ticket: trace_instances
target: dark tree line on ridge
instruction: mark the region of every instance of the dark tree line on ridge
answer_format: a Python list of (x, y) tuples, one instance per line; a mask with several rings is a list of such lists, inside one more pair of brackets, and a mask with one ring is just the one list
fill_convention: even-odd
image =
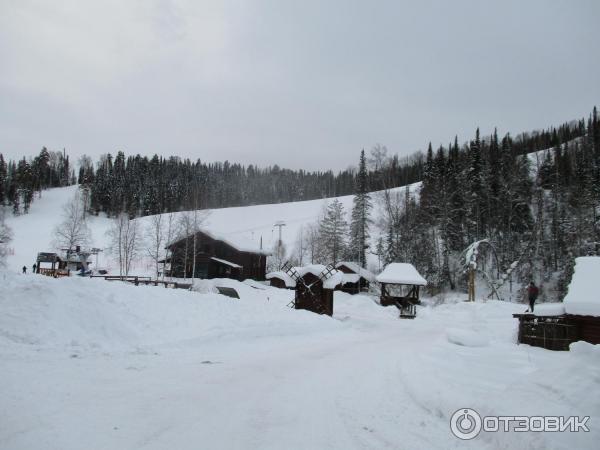
[[(77, 180), (84, 190), (90, 211), (97, 214), (103, 212), (112, 217), (124, 212), (133, 217), (174, 211), (308, 200), (353, 194), (355, 190), (357, 171), (350, 169), (335, 173), (329, 170), (313, 172), (280, 168), (276, 165), (264, 168), (227, 162), (208, 163), (175, 157), (164, 158), (159, 156), (128, 156), (119, 151), (114, 157), (110, 154), (103, 155), (95, 165), (89, 157), (80, 159)], [(44, 148), (34, 159), (5, 162), (0, 153), (0, 204), (12, 206), (15, 213), (26, 213), (34, 198), (33, 193), (49, 187), (65, 186), (74, 183), (73, 169), (68, 157), (60, 152), (50, 152)], [(367, 177), (370, 190), (378, 190), (405, 185), (422, 180), (427, 170), (426, 158), (420, 151), (406, 158), (391, 157), (380, 167), (372, 164)], [(585, 134), (585, 120), (540, 132), (525, 134), (512, 141), (511, 150), (516, 156), (557, 145)]]
[(0, 152), (0, 206), (10, 206), (15, 215), (28, 212), (36, 191), (40, 197), (43, 189), (67, 186), (76, 182), (76, 178), (68, 157), (64, 152), (50, 152), (44, 146), (37, 157), (29, 160), (22, 158), (17, 161), (6, 161)]

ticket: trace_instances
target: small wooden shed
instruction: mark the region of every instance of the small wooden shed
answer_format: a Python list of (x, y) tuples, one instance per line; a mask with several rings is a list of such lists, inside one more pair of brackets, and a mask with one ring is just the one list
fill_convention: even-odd
[(334, 291), (342, 282), (342, 273), (331, 266), (327, 266), (317, 264), (304, 267), (294, 268), (299, 278), (296, 280), (294, 309), (305, 309), (320, 314), (333, 315), (333, 305)]
[(574, 273), (566, 295), (562, 303), (542, 304), (534, 308), (534, 313), (513, 314), (519, 321), (519, 327), (518, 342), (551, 350), (568, 350), (571, 343), (582, 340), (594, 344), (600, 344), (600, 294), (595, 284), (600, 274), (600, 257), (591, 256), (576, 258)]
[(414, 318), (416, 315), (416, 305), (420, 303), (420, 288), (427, 285), (426, 280), (421, 276), (413, 265), (408, 263), (391, 263), (375, 278), (381, 285), (380, 305), (385, 306), (389, 306), (393, 305), (399, 308), (401, 318)]
[(335, 268), (343, 273), (342, 285), (339, 290), (352, 294), (356, 294), (368, 290), (371, 282), (375, 282), (375, 275), (365, 268), (361, 267), (359, 263), (348, 261), (343, 261), (336, 264)]

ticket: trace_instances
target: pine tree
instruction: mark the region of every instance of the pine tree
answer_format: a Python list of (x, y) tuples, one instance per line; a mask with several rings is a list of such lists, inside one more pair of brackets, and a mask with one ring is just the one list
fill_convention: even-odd
[(0, 209), (4, 206), (6, 200), (7, 192), (6, 194), (7, 182), (7, 167), (2, 154), (0, 152)]
[(366, 266), (366, 250), (368, 246), (369, 232), (369, 227), (372, 222), (370, 218), (370, 211), (372, 207), (368, 184), (368, 178), (365, 153), (363, 148), (360, 156), (359, 169), (356, 181), (356, 190), (353, 202), (353, 207), (351, 215), (349, 252), (349, 259), (353, 260), (357, 259), (363, 268)]
[(346, 236), (348, 233), (348, 225), (346, 219), (343, 205), (338, 199), (334, 199), (328, 206), (324, 217), (320, 223), (319, 230), (324, 249), (326, 253), (326, 258), (334, 265), (341, 260), (346, 251)]
[(17, 168), (17, 180), (20, 197), (23, 199), (23, 209), (26, 214), (29, 210), (30, 205), (33, 199), (34, 185), (34, 179), (33, 172), (30, 165), (24, 157), (23, 159), (19, 161)]

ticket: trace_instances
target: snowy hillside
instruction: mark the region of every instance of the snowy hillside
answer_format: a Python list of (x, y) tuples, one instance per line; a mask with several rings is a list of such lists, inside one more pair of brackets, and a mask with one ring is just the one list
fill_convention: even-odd
[[(263, 248), (272, 249), (278, 238), (277, 229), (273, 226), (275, 222), (282, 220), (287, 224), (283, 227), (282, 240), (290, 253), (295, 247), (298, 236), (302, 228), (317, 221), (328, 202), (334, 199), (322, 199), (298, 202), (261, 205), (208, 210), (208, 214), (202, 226), (219, 234), (234, 239), (240, 239), (253, 242), (258, 248), (262, 237)], [(42, 198), (36, 198), (32, 205), (29, 213), (16, 217), (7, 215), (7, 224), (13, 229), (14, 237), (10, 245), (10, 256), (7, 262), (11, 270), (19, 271), (22, 266), (32, 267), (38, 252), (54, 250), (53, 243), (54, 227), (61, 223), (62, 207), (71, 200), (77, 190), (77, 186), (51, 189), (42, 192)], [(91, 229), (93, 246), (105, 250), (98, 257), (98, 267), (117, 268), (108, 250), (110, 243), (106, 233), (110, 226), (110, 220), (105, 217), (88, 216), (88, 225)], [(148, 259), (142, 258), (134, 264), (133, 274), (144, 274), (152, 272), (151, 263)], [(344, 196), (337, 198), (342, 202), (347, 213), (351, 212), (353, 196)], [(411, 192), (417, 193), (420, 182), (410, 186)], [(149, 217), (138, 219), (144, 227), (148, 224)], [(397, 188), (396, 191), (403, 191), (405, 188)], [(372, 194), (377, 197), (377, 193)]]
[(599, 349), (587, 344), (576, 344), (571, 352), (553, 352), (514, 344), (516, 323), (510, 315), (522, 307), (501, 302), (449, 304), (435, 308), (421, 308), (415, 321), (399, 320), (395, 308), (382, 308), (369, 297), (336, 293), (334, 318), (286, 308), (292, 292), (273, 288), (259, 290), (238, 282), (228, 281), (241, 293), (239, 301), (218, 295), (77, 278), (53, 279), (37, 275), (0, 274), (0, 385), (0, 449), (162, 449), (166, 448), (257, 449), (356, 449), (407, 448), (414, 449), (489, 448), (592, 449), (598, 441), (600, 430), (592, 423), (590, 433), (483, 433), (472, 442), (461, 441), (450, 434), (449, 417), (459, 408), (470, 407), (482, 414), (524, 415), (528, 414), (599, 415), (598, 380)]

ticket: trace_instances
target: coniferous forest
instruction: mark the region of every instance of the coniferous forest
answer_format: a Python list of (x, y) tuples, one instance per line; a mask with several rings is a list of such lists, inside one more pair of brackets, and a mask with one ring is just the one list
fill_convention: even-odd
[[(381, 262), (410, 261), (438, 288), (455, 288), (462, 282), (457, 277), (462, 252), (473, 242), (486, 239), (495, 246), (502, 271), (518, 262), (518, 278), (522, 280), (532, 277), (558, 279), (555, 289), (562, 294), (570, 275), (573, 257), (599, 252), (600, 243), (600, 125), (595, 107), (590, 117), (545, 130), (510, 136), (481, 136), (478, 129), (470, 141), (460, 144), (456, 138), (446, 146), (432, 147), (407, 157), (389, 156), (384, 146), (375, 146), (368, 157), (361, 153), (359, 169), (313, 172), (280, 168), (276, 165), (264, 168), (227, 162), (211, 163), (173, 157), (126, 155), (122, 152), (104, 155), (95, 163), (88, 157), (81, 157), (76, 171), (65, 152), (50, 152), (44, 147), (36, 158), (6, 162), (0, 153), (0, 204), (10, 207), (15, 214), (26, 214), (31, 204), (44, 189), (79, 183), (90, 212), (116, 216), (125, 212), (130, 218), (175, 211), (309, 200), (358, 193), (363, 210), (352, 212), (349, 240), (346, 235), (335, 248), (335, 260), (345, 257), (366, 261), (366, 252), (376, 254)], [(422, 180), (419, 196), (389, 190)], [(369, 213), (371, 200), (383, 203), (383, 214), (374, 225)], [(311, 258), (315, 262), (331, 262), (327, 251), (316, 251)], [(384, 191), (383, 195), (367, 200), (362, 196), (371, 191)], [(369, 235), (379, 235), (368, 250), (364, 244)]]

